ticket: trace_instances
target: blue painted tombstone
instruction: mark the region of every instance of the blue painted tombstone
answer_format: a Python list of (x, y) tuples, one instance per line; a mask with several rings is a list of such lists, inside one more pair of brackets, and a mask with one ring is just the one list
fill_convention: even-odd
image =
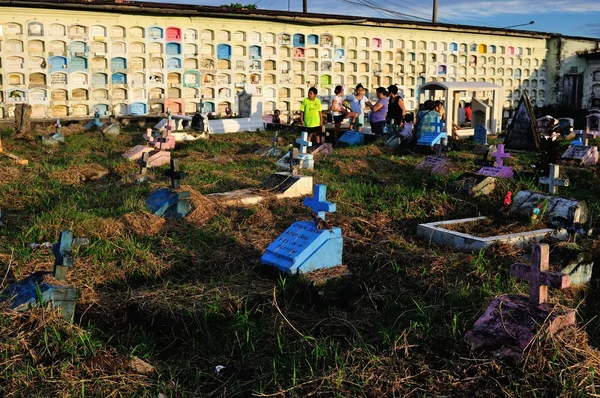
[(312, 35), (308, 35), (307, 40), (307, 44), (310, 45), (318, 45), (319, 43), (319, 39), (318, 35), (310, 34)]
[(260, 59), (262, 56), (262, 51), (261, 47), (256, 45), (253, 45), (249, 47), (249, 54), (251, 59)]
[(311, 208), (313, 213), (313, 220), (295, 222), (272, 243), (268, 246), (260, 261), (264, 264), (273, 266), (285, 273), (304, 273), (320, 269), (335, 267), (342, 264), (342, 258), (343, 240), (340, 227), (330, 227), (325, 220), (326, 212), (336, 212), (336, 205), (326, 201), (326, 186), (318, 183), (314, 188), (314, 197), (304, 199), (304, 205)]
[(339, 138), (337, 144), (341, 146), (348, 146), (363, 145), (364, 143), (364, 134), (356, 131), (351, 131), (349, 130)]
[(219, 59), (223, 59), (230, 60), (231, 58), (231, 46), (226, 44), (219, 44), (217, 47), (217, 58)]
[(94, 108), (94, 120), (85, 124), (84, 127), (88, 129), (99, 129), (102, 125), (100, 118), (102, 114), (99, 108)]
[(146, 206), (154, 215), (165, 218), (183, 218), (190, 212), (192, 207), (191, 200), (191, 193), (188, 191), (176, 191), (179, 187), (179, 182), (183, 175), (179, 170), (179, 164), (177, 159), (171, 158), (170, 170), (167, 174), (171, 177), (171, 188), (161, 188), (152, 192), (146, 200)]
[(214, 113), (215, 111), (215, 104), (211, 102), (204, 102), (203, 111), (203, 112), (207, 114), (210, 113)]
[(87, 71), (88, 67), (88, 62), (86, 58), (80, 57), (73, 57), (70, 62), (71, 68), (69, 69), (73, 72), (80, 71)]
[(293, 37), (293, 47), (305, 47), (305, 38), (304, 34), (294, 34)]
[(125, 58), (121, 57), (116, 57), (111, 59), (111, 69), (113, 72), (126, 70), (127, 66), (127, 62)]
[(59, 56), (53, 56), (48, 59), (48, 67), (50, 71), (50, 72), (59, 71), (65, 71), (68, 67), (67, 59), (65, 57)]
[(146, 104), (139, 102), (135, 103), (130, 104), (130, 114), (135, 115), (145, 115), (147, 112), (147, 108)]
[(452, 52), (457, 52), (458, 50), (458, 44), (455, 42), (453, 42), (449, 44), (449, 50)]
[(55, 258), (54, 267), (54, 272), (40, 271), (34, 273), (26, 278), (7, 287), (0, 295), (0, 301), (9, 301), (11, 310), (24, 311), (32, 307), (48, 304), (53, 308), (59, 309), (63, 318), (72, 323), (78, 295), (77, 289), (67, 285), (64, 281), (66, 277), (66, 270), (73, 266), (73, 260), (72, 249), (81, 244), (85, 244), (85, 241), (73, 239), (73, 233), (69, 230), (61, 232), (58, 243), (53, 245), (52, 250)]
[(442, 139), (446, 139), (447, 143), (447, 136), (446, 132), (442, 131), (442, 127), (444, 126), (443, 121), (442, 123), (438, 117), (435, 122), (431, 124), (435, 128), (435, 132), (429, 132), (424, 134), (418, 139), (417, 144), (419, 146), (425, 146), (432, 147), (435, 145), (440, 144)]
[(474, 141), (476, 144), (483, 145), (487, 145), (487, 132), (486, 128), (482, 125), (479, 125), (475, 127), (474, 134)]
[(438, 68), (438, 74), (445, 74), (447, 73), (447, 69), (446, 65), (439, 65)]
[(163, 38), (163, 29), (159, 27), (155, 26), (153, 26), (148, 29), (148, 39), (151, 41), (161, 41)]
[(126, 84), (127, 82), (126, 75), (122, 73), (114, 73), (111, 77), (112, 84)]
[(181, 69), (181, 61), (180, 59), (175, 57), (172, 57), (167, 60), (167, 68), (168, 70)]
[(64, 135), (61, 130), (62, 126), (60, 122), (60, 119), (56, 119), (56, 122), (54, 126), (56, 131), (48, 136), (42, 137), (42, 143), (45, 145), (57, 145), (61, 143), (64, 143)]
[(173, 43), (171, 42), (166, 44), (166, 54), (169, 55), (177, 55), (181, 54), (181, 45), (178, 43)]
[(582, 146), (584, 145), (583, 138), (582, 136), (578, 136), (576, 139), (570, 142), (570, 145), (577, 146)]

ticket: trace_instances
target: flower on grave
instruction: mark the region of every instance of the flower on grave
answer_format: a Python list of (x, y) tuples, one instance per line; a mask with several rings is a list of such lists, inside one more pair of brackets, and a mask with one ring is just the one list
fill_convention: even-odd
[(512, 191), (508, 190), (503, 202), (504, 211), (507, 212), (508, 212), (512, 203), (511, 195), (512, 197)]

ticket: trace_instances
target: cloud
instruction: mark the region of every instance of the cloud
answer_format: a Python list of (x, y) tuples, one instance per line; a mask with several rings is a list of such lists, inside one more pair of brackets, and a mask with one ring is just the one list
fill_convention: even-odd
[(446, 5), (439, 7), (440, 15), (447, 13), (456, 16), (464, 15), (471, 17), (490, 17), (510, 14), (515, 15), (530, 15), (533, 19), (537, 15), (541, 14), (574, 13), (578, 14), (587, 13), (600, 12), (600, 1), (594, 0), (585, 0), (576, 2), (568, 0), (549, 0), (542, 2), (523, 0), (493, 1), (490, 0), (476, 3), (460, 1), (451, 5)]

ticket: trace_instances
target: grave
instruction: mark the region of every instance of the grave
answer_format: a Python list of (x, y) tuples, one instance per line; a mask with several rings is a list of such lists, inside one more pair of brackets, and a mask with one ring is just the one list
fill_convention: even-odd
[(541, 145), (541, 138), (532, 105), (528, 97), (525, 93), (522, 97), (510, 123), (504, 143), (508, 149), (535, 151), (540, 151)]
[(56, 122), (54, 126), (55, 128), (55, 133), (53, 133), (46, 137), (42, 137), (42, 143), (45, 145), (57, 145), (60, 143), (64, 143), (64, 135), (61, 131), (62, 125), (61, 127), (60, 119), (56, 119)]
[(510, 211), (514, 214), (518, 213), (529, 216), (532, 214), (532, 210), (537, 207), (540, 203), (547, 202), (545, 214), (548, 223), (554, 226), (569, 228), (577, 224), (582, 225), (588, 223), (589, 214), (589, 210), (586, 202), (573, 199), (564, 198), (543, 193), (528, 191), (520, 191), (513, 199), (513, 203)]
[[(177, 159), (170, 159), (170, 169), (167, 174), (171, 180), (171, 188), (161, 188), (152, 192), (146, 200), (146, 205), (150, 212), (157, 216), (167, 218), (183, 218), (190, 212), (192, 207), (191, 202), (191, 193), (188, 191), (183, 191), (179, 190), (180, 185), (180, 181), (183, 176), (179, 169), (179, 163)], [(145, 155), (142, 159), (144, 162)]]
[(255, 154), (262, 156), (268, 156), (277, 157), (282, 155), (283, 151), (282, 149), (278, 147), (279, 140), (278, 133), (276, 130), (272, 138), (272, 145), (269, 147), (265, 147), (255, 151)]
[(486, 196), (494, 190), (496, 185), (496, 178), (467, 172), (461, 175), (453, 184), (453, 189), (456, 191), (461, 191), (467, 193), (470, 197)]
[(112, 136), (116, 136), (120, 134), (121, 128), (119, 122), (114, 120), (113, 117), (110, 117), (109, 121), (104, 124), (100, 127), (100, 132), (103, 134)]
[(558, 194), (558, 186), (569, 186), (569, 179), (559, 179), (559, 172), (560, 170), (558, 165), (550, 164), (549, 167), (549, 177), (540, 177), (539, 183), (543, 185), (548, 185), (549, 193), (554, 194)]
[(100, 120), (100, 115), (101, 115), (100, 111), (97, 107), (94, 112), (94, 117), (93, 121), (89, 122), (84, 125), (84, 128), (89, 129), (99, 129), (102, 127), (102, 123)]
[(444, 123), (437, 117), (435, 122), (431, 124), (433, 125), (436, 131), (432, 132), (423, 134), (417, 141), (417, 146), (423, 146), (431, 148), (440, 143), (444, 140), (447, 142), (447, 133), (442, 130)]
[(446, 245), (466, 251), (472, 251), (486, 249), (498, 243), (502, 243), (522, 248), (547, 238), (552, 238), (558, 240), (568, 240), (568, 233), (566, 229), (560, 229), (546, 228), (524, 232), (482, 237), (445, 228), (446, 226), (480, 221), (488, 219), (486, 216), (426, 223), (418, 225), (417, 230), (418, 235), (426, 238), (431, 243)]
[(496, 162), (497, 166), (493, 167), (482, 167), (476, 174), (493, 177), (513, 178), (514, 174), (513, 173), (512, 167), (508, 167), (503, 165), (503, 158), (510, 158), (510, 154), (504, 152), (504, 144), (499, 144), (496, 151), (492, 155), (496, 158)]
[(543, 333), (553, 335), (565, 327), (575, 324), (575, 314), (573, 310), (553, 305), (547, 302), (547, 291), (548, 287), (564, 290), (570, 286), (570, 276), (548, 270), (549, 260), (549, 248), (547, 244), (542, 244), (532, 247), (532, 256), (531, 267), (520, 263), (513, 264), (510, 271), (511, 275), (517, 278), (529, 281), (529, 296), (512, 294), (500, 296), (494, 299), (483, 314), (475, 323), (472, 329), (466, 333), (465, 338), (474, 349), (487, 351), (499, 357), (519, 359), (523, 355), (530, 344)]
[(312, 146), (312, 142), (308, 141), (308, 132), (303, 132), (301, 137), (296, 140), (300, 147), (297, 154), (295, 153), (295, 149), (290, 150), (289, 152), (277, 161), (277, 165), (284, 169), (296, 170), (299, 169), (305, 169), (312, 170), (314, 167), (314, 160), (313, 155), (307, 152), (308, 147)]
[(143, 138), (151, 145), (160, 150), (169, 150), (175, 148), (175, 137), (170, 133), (173, 129), (173, 121), (169, 118), (165, 127), (160, 129), (158, 134), (153, 133), (153, 130), (149, 128)]
[(72, 322), (78, 295), (77, 289), (66, 284), (66, 271), (73, 266), (73, 250), (77, 247), (87, 243), (86, 239), (73, 239), (72, 231), (63, 231), (60, 235), (58, 243), (52, 244), (52, 252), (55, 258), (54, 272), (40, 271), (35, 272), (26, 278), (7, 287), (0, 295), (0, 301), (9, 301), (11, 310), (25, 311), (31, 307), (48, 304), (53, 308), (58, 309), (65, 320)]
[(436, 145), (437, 151), (437, 156), (427, 156), (415, 169), (427, 171), (434, 174), (447, 175), (450, 170), (450, 163), (448, 159), (444, 156), (443, 151), (445, 147), (445, 139), (442, 139), (440, 143)]
[(261, 258), (261, 263), (272, 266), (285, 273), (305, 273), (321, 269), (334, 267), (342, 264), (342, 258), (343, 240), (340, 228), (330, 226), (325, 220), (326, 212), (335, 212), (337, 205), (326, 201), (326, 186), (318, 183), (314, 188), (314, 197), (304, 199), (304, 205), (311, 208), (313, 220), (295, 222), (287, 230), (268, 246), (265, 253)]
[(474, 134), (474, 142), (478, 145), (487, 145), (487, 131), (484, 125), (479, 125), (475, 127)]
[(336, 145), (343, 147), (362, 145), (364, 144), (365, 140), (364, 134), (356, 131), (349, 130), (341, 136), (338, 140)]
[(314, 149), (311, 153), (313, 155), (314, 159), (316, 159), (328, 156), (332, 154), (333, 154), (333, 147), (331, 143), (322, 143)]
[(590, 146), (584, 145), (583, 140), (577, 142), (577, 144), (571, 143), (566, 152), (562, 155), (561, 159), (580, 166), (596, 165), (598, 161), (599, 155), (597, 146)]
[(124, 154), (123, 157), (127, 158), (127, 159), (132, 161), (136, 161), (142, 157), (144, 153), (154, 152), (152, 151), (154, 150), (150, 147), (142, 145), (138, 145), (133, 148)]

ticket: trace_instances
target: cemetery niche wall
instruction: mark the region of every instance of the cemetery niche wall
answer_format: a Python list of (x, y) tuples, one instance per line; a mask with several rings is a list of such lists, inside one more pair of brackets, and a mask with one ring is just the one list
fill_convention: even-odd
[[(103, 21), (102, 5), (86, 3), (84, 12), (77, 0), (65, 0), (50, 8), (45, 8), (40, 0), (0, 4), (0, 22), (4, 35), (0, 61), (3, 68), (0, 72), (5, 98), (8, 90), (20, 89), (23, 93), (33, 80), (40, 88), (40, 78), (29, 79), (35, 73), (45, 75), (47, 89), (63, 89), (70, 93), (75, 88), (86, 89), (90, 95), (80, 103), (75, 116), (69, 104), (55, 104), (39, 101), (37, 114), (58, 117), (80, 117), (84, 111), (91, 117), (95, 108), (111, 110), (117, 106), (121, 114), (144, 111), (151, 114), (162, 113), (168, 108), (179, 113), (192, 113), (185, 101), (207, 104), (205, 109), (218, 114), (220, 103), (235, 104), (237, 85), (253, 85), (259, 93), (274, 87), (274, 95), (263, 99), (262, 115), (272, 113), (272, 107), (280, 108), (282, 120), (291, 121), (296, 104), (304, 98), (309, 87), (317, 85), (322, 102), (330, 101), (334, 84), (351, 85), (362, 83), (370, 94), (380, 85), (397, 84), (405, 96), (406, 107), (413, 111), (418, 108), (426, 84), (435, 84), (446, 89), (459, 85), (479, 86), (475, 95), (451, 95), (446, 101), (457, 105), (459, 100), (472, 102), (474, 111), (482, 112), (481, 122), (492, 135), (498, 130), (501, 117), (498, 108), (514, 107), (526, 85), (535, 106), (553, 103), (554, 93), (541, 82), (555, 81), (548, 68), (552, 35), (533, 33), (519, 33), (462, 26), (452, 27), (453, 41), (449, 43), (447, 32), (431, 30), (429, 26), (395, 21), (367, 18), (351, 26), (338, 26), (333, 34), (324, 28), (331, 19), (322, 15), (310, 17), (322, 20), (323, 25), (307, 26), (301, 22), (279, 25), (280, 15), (261, 15), (261, 10), (252, 11), (260, 17), (250, 20), (244, 14), (228, 13), (225, 25), (209, 16), (211, 7), (200, 8), (191, 22), (187, 8), (169, 5), (170, 20), (161, 25), (146, 10), (161, 15), (164, 5), (143, 3), (144, 13), (116, 2), (113, 7), (120, 12), (110, 21)], [(132, 85), (146, 91), (147, 99), (129, 95), (125, 98), (95, 98), (94, 90), (103, 89), (109, 92)], [(66, 10), (79, 21), (74, 26), (60, 20)], [(199, 89), (193, 98), (182, 94), (190, 87)], [(166, 78), (170, 72), (176, 72), (182, 77), (174, 82)], [(8, 118), (10, 104), (5, 100), (1, 114)], [(178, 89), (179, 97), (169, 97), (170, 89)], [(460, 135), (473, 134), (466, 125)], [(458, 120), (454, 110), (447, 115), (453, 120)], [(594, 50), (595, 39), (585, 43)], [(141, 80), (133, 75), (143, 71)], [(371, 23), (380, 26), (374, 33)], [(588, 89), (599, 91), (595, 84)], [(280, 88), (286, 88), (284, 97)], [(583, 93), (590, 98), (595, 94)]]

